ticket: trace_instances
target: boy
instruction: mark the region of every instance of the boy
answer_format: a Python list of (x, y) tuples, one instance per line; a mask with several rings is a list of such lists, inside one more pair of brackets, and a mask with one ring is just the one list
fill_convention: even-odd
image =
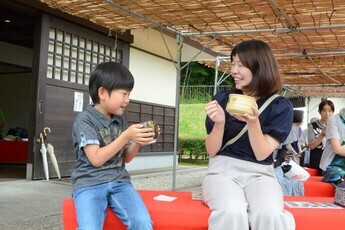
[(141, 145), (146, 145), (153, 140), (154, 134), (152, 128), (143, 128), (141, 124), (135, 124), (128, 127), (126, 122), (122, 115), (129, 102), (129, 96), (134, 84), (134, 78), (127, 68), (121, 64), (113, 62), (107, 62), (97, 65), (91, 74), (89, 82), (89, 92), (94, 104), (89, 106), (77, 116), (73, 126), (73, 140), (77, 158), (76, 165), (71, 177), (73, 188), (73, 198), (77, 213), (78, 229), (102, 230), (107, 207), (108, 205), (129, 229), (138, 229), (143, 230), (152, 229), (152, 222), (148, 212), (140, 196), (130, 182), (130, 177), (125, 168), (125, 164), (131, 161), (137, 154)]

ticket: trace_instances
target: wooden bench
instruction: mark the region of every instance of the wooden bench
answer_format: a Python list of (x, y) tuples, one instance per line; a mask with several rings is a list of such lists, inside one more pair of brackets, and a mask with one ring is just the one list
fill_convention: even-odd
[[(192, 196), (191, 192), (157, 191), (151, 191), (141, 190), (139, 192), (143, 199), (148, 209), (154, 224), (154, 230), (186, 230), (190, 229), (197, 230), (208, 230), (208, 218), (210, 214), (210, 210), (205, 206), (201, 200), (192, 200)], [(296, 223), (297, 230), (316, 230), (343, 229), (345, 225), (345, 209), (305, 208), (286, 208), (294, 215)], [(77, 228), (76, 215), (74, 205), (72, 198), (69, 198), (63, 201), (62, 214), (64, 230), (74, 230)], [(114, 213), (108, 208), (103, 230), (126, 229)], [(333, 202), (333, 197), (285, 197), (285, 201), (331, 202)], [(159, 195), (164, 195), (176, 197), (178, 198), (172, 202), (156, 201), (153, 198)]]

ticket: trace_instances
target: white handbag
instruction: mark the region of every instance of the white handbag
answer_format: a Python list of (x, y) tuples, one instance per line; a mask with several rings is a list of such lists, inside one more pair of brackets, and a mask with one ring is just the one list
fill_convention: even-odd
[(302, 181), (306, 181), (310, 176), (310, 175), (303, 167), (299, 165), (294, 161), (290, 159), (290, 160), (286, 162), (286, 161), (282, 163), (282, 166), (287, 164), (291, 165), (291, 169), (289, 171), (285, 172), (285, 176), (291, 179), (299, 180)]

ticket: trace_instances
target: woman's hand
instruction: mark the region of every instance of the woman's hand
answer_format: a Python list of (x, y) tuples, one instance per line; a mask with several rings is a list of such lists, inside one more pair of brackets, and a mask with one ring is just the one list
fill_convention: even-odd
[(323, 128), (321, 131), (320, 135), (323, 137), (327, 136), (326, 135), (326, 128)]
[(214, 122), (220, 124), (224, 124), (225, 122), (225, 114), (223, 109), (218, 103), (216, 100), (213, 100), (206, 105), (205, 110), (209, 118)]
[(258, 121), (258, 119), (259, 113), (257, 104), (255, 102), (255, 104), (253, 107), (252, 105), (253, 115), (250, 115), (246, 113), (243, 115), (234, 115), (234, 117), (241, 121), (248, 123), (246, 124), (253, 123), (254, 123)]
[(206, 136), (205, 144), (206, 150), (210, 157), (215, 156), (220, 149), (222, 144), (222, 139), (224, 134), (225, 114), (224, 109), (218, 104), (219, 103), (215, 100), (208, 103), (205, 108), (207, 114), (210, 119), (215, 123), (210, 134)]

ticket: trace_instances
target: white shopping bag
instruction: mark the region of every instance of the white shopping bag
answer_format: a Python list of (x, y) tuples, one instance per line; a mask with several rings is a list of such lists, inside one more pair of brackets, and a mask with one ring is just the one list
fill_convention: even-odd
[(289, 162), (283, 162), (282, 165), (284, 165), (288, 164), (292, 166), (290, 170), (289, 171), (285, 173), (285, 176), (289, 178), (298, 180), (302, 181), (306, 181), (310, 176), (310, 175), (303, 167), (299, 165), (295, 162), (293, 160), (289, 160)]

